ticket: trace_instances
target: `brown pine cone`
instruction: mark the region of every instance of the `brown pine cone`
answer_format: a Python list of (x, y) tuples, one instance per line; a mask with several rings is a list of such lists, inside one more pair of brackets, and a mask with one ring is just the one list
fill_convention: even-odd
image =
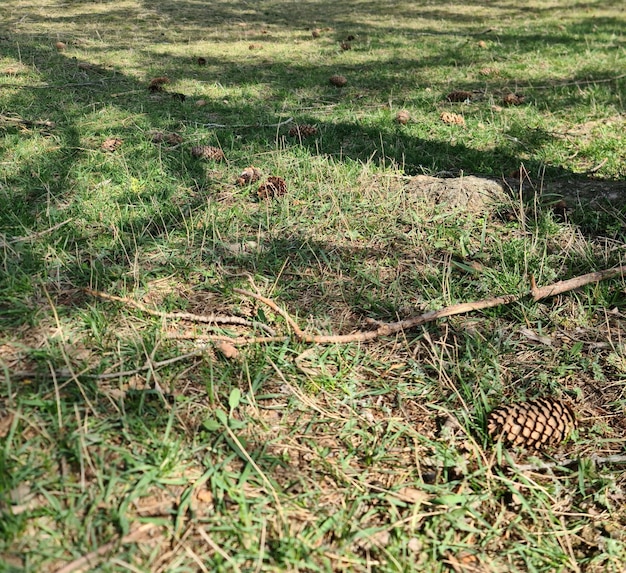
[(525, 96), (519, 94), (509, 93), (504, 95), (502, 100), (505, 105), (522, 105), (525, 101)]
[(459, 90), (457, 91), (453, 91), (448, 94), (445, 98), (450, 102), (465, 102), (470, 101), (474, 98), (474, 94), (472, 92)]
[(575, 414), (570, 406), (561, 400), (553, 398), (539, 398), (529, 401), (501, 406), (489, 413), (487, 429), (490, 436), (495, 440), (502, 439), (504, 443), (514, 446), (523, 446), (529, 448), (539, 449), (544, 446), (557, 444), (564, 440), (567, 436), (576, 426)]
[(333, 85), (337, 87), (342, 87), (346, 85), (347, 83), (347, 79), (342, 75), (334, 75), (329, 78), (329, 82)]
[(152, 92), (156, 92), (163, 91), (163, 86), (170, 83), (169, 78), (162, 76), (164, 77), (156, 77), (151, 80), (147, 88)]
[(445, 123), (451, 125), (458, 125), (465, 126), (465, 121), (462, 115), (444, 111), (440, 115), (440, 119)]
[(225, 159), (225, 155), (221, 149), (217, 147), (204, 145), (196, 146), (191, 148), (191, 154), (195, 157), (210, 160), (221, 161)]
[(241, 173), (237, 179), (236, 184), (240, 186), (244, 186), (250, 184), (259, 180), (261, 176), (261, 171), (255, 167), (251, 166), (245, 168)]
[(307, 124), (295, 124), (289, 131), (289, 135), (293, 137), (305, 138), (317, 134), (318, 130), (316, 126), (311, 125)]
[(285, 194), (287, 190), (286, 182), (280, 177), (274, 176), (270, 176), (267, 181), (260, 186), (257, 191), (258, 197), (262, 199), (271, 199)]
[(406, 110), (401, 110), (397, 112), (395, 119), (397, 123), (404, 125), (408, 123), (410, 121), (411, 117), (410, 113)]

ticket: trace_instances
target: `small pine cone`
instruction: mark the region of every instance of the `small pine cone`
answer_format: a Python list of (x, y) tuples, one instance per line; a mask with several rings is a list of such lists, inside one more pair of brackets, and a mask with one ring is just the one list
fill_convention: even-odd
[(183, 142), (183, 138), (179, 134), (174, 132), (170, 133), (166, 133), (158, 131), (151, 132), (151, 134), (153, 143), (166, 143), (169, 145), (177, 145)]
[(178, 145), (182, 143), (183, 141), (183, 137), (177, 133), (173, 132), (172, 133), (168, 133), (165, 138), (168, 144), (171, 145)]
[(212, 146), (201, 145), (199, 146), (195, 146), (191, 148), (191, 154), (195, 157), (210, 160), (221, 161), (225, 159), (225, 156), (223, 152), (220, 148)]
[(170, 83), (169, 78), (162, 76), (164, 77), (156, 77), (152, 79), (149, 83), (148, 88), (151, 92), (156, 92), (163, 91), (163, 86)]
[(494, 440), (501, 439), (506, 443), (511, 445), (537, 449), (547, 445), (554, 445), (562, 442), (576, 425), (575, 414), (569, 405), (562, 401), (552, 398), (540, 398), (529, 401), (502, 406), (489, 413), (487, 429), (489, 434)]
[(398, 111), (395, 118), (396, 122), (403, 125), (407, 124), (410, 120), (411, 118), (410, 113), (406, 110), (402, 110)]
[(287, 190), (286, 182), (280, 177), (274, 176), (270, 176), (267, 181), (260, 186), (257, 191), (258, 197), (262, 199), (271, 199), (285, 194)]
[(240, 186), (248, 185), (259, 180), (261, 175), (261, 171), (255, 167), (251, 166), (245, 168), (241, 173), (237, 179), (236, 184)]
[(112, 152), (116, 151), (123, 143), (122, 139), (114, 137), (110, 138), (106, 138), (101, 145), (101, 149), (105, 151)]
[(295, 124), (289, 131), (289, 135), (293, 137), (305, 138), (311, 136), (316, 135), (318, 131), (317, 127), (313, 125), (305, 124)]
[(525, 101), (525, 96), (519, 94), (509, 93), (504, 95), (502, 100), (505, 105), (522, 105)]
[(337, 87), (342, 87), (346, 85), (347, 84), (347, 80), (344, 76), (340, 75), (334, 75), (329, 78), (329, 82), (333, 85)]
[(444, 123), (452, 125), (461, 125), (461, 126), (465, 125), (465, 121), (463, 116), (454, 113), (446, 112), (441, 112), (440, 118)]
[(452, 91), (446, 96), (446, 100), (450, 102), (466, 102), (470, 101), (474, 98), (474, 94), (471, 92), (459, 90), (460, 91)]

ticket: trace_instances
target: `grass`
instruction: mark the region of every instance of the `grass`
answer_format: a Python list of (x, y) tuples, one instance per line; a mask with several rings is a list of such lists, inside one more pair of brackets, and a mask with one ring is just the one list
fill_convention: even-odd
[[(455, 303), (527, 292), (531, 275), (542, 285), (622, 263), (624, 250), (624, 61), (624, 14), (618, 2), (447, 3), (308, 2), (166, 2), (66, 3), (5, 0), (0, 18), (0, 551), (0, 571), (538, 571), (623, 571), (626, 561), (623, 463), (593, 463), (593, 458), (624, 454), (626, 358), (624, 343), (624, 280), (612, 279), (534, 304), (531, 300), (447, 319), (368, 344), (308, 345), (289, 339), (241, 346), (233, 357), (201, 335), (266, 335), (260, 327), (202, 325), (151, 315), (135, 306), (91, 296), (83, 288), (97, 289), (161, 311), (238, 316), (288, 334), (283, 316), (234, 289), (256, 290), (277, 302), (310, 333), (347, 333), (367, 327), (367, 319), (390, 322)], [(538, 456), (493, 445), (485, 433), (485, 416), (495, 405), (547, 395), (567, 397), (575, 404), (580, 426), (565, 443)], [(501, 182), (506, 193), (472, 210), (429, 199), (424, 176), (476, 176)], [(257, 200), (256, 185), (234, 185), (244, 166), (285, 179), (288, 193), (274, 200)], [(220, 146), (226, 161), (204, 161), (191, 156), (192, 145)], [(288, 134), (293, 124), (315, 124), (318, 133), (303, 139)], [(445, 96), (455, 89), (475, 92), (472, 103), (450, 103)], [(439, 119), (443, 111), (462, 114), (466, 126), (448, 125)], [(170, 79), (163, 92), (149, 93), (148, 82), (159, 75)], [(153, 142), (156, 131), (181, 135), (182, 143)], [(502, 104), (507, 92), (526, 97), (519, 107)], [(329, 85), (333, 73), (347, 77), (345, 88)], [(110, 137), (123, 140), (114, 152), (101, 147)], [(405, 126), (394, 121), (402, 108), (412, 117)]]

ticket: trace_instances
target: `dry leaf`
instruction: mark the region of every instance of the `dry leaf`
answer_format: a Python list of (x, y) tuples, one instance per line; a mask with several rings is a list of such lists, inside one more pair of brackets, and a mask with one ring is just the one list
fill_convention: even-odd
[(455, 555), (448, 553), (446, 561), (452, 568), (455, 573), (479, 573), (481, 570), (479, 561), (476, 555), (473, 554), (466, 551), (461, 551)]
[(226, 341), (220, 341), (215, 344), (216, 350), (220, 352), (224, 358), (229, 359), (236, 359), (239, 355), (239, 350), (232, 344)]
[(495, 68), (491, 67), (484, 67), (478, 72), (482, 75), (487, 76), (495, 76), (499, 75), (499, 71)]
[(534, 342), (537, 342), (549, 346), (553, 345), (553, 341), (552, 337), (539, 335), (529, 329), (525, 328), (520, 328), (519, 332), (528, 339)]
[(365, 550), (375, 548), (385, 548), (389, 543), (391, 537), (389, 531), (385, 530), (381, 530), (373, 533), (369, 535), (358, 538), (355, 542), (358, 547)]
[(424, 502), (428, 500), (430, 496), (425, 492), (421, 490), (411, 487), (406, 486), (402, 488), (395, 492), (397, 497), (403, 501), (410, 503), (417, 504)]
[(212, 503), (214, 498), (213, 499), (213, 495), (211, 491), (207, 489), (201, 489), (196, 492), (196, 498), (199, 502), (204, 503)]

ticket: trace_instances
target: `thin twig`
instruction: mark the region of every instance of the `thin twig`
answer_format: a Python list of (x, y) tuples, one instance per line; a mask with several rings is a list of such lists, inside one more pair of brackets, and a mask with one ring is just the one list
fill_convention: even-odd
[(202, 350), (198, 350), (158, 362), (153, 362), (149, 360), (141, 367), (131, 370), (94, 375), (88, 375), (85, 377), (99, 379), (101, 380), (123, 377), (132, 376), (146, 370), (155, 371), (161, 368), (175, 363), (184, 360), (202, 355), (204, 351)]
[(63, 226), (71, 222), (74, 218), (70, 218), (42, 231), (36, 232), (30, 235), (13, 237), (13, 238), (7, 241), (7, 243), (12, 244), (20, 242), (32, 241), (37, 239), (49, 233), (54, 231)]
[(165, 338), (172, 340), (192, 340), (199, 343), (226, 342), (237, 345), (260, 344), (278, 342), (283, 342), (289, 339), (289, 336), (271, 336), (249, 337), (245, 336), (235, 337), (231, 337), (224, 335), (198, 335), (191, 333), (165, 333)]
[(597, 172), (608, 162), (608, 158), (604, 158), (601, 162), (594, 167), (586, 171), (585, 174), (593, 174)]
[[(569, 458), (561, 461), (549, 462), (542, 462), (535, 464), (515, 464), (512, 467), (520, 471), (535, 471), (564, 467), (577, 466), (585, 458)], [(626, 455), (614, 455), (603, 457), (594, 455), (588, 458), (594, 465), (617, 464), (626, 464)]]
[(626, 73), (608, 78), (598, 79), (578, 80), (562, 82), (556, 82), (552, 84), (540, 85), (538, 86), (530, 84), (528, 88), (535, 89), (548, 89), (556, 87), (560, 87), (574, 85), (586, 85), (600, 83), (606, 83), (618, 80), (626, 77)]
[(222, 316), (213, 314), (209, 315), (199, 315), (191, 313), (177, 312), (166, 312), (152, 309), (137, 301), (126, 297), (120, 297), (88, 288), (81, 289), (92, 296), (111, 301), (119, 302), (137, 309), (148, 314), (162, 318), (176, 320), (184, 320), (192, 322), (212, 324), (231, 324), (252, 327), (258, 327), (266, 332), (273, 337), (276, 333), (273, 329), (263, 323), (251, 321), (240, 317), (230, 316)]
[[(13, 117), (2, 114), (0, 114), (0, 121), (2, 121), (29, 126), (37, 126), (48, 127), (52, 128), (56, 126), (55, 122), (49, 121), (45, 121), (29, 120), (19, 117)], [(0, 86), (1, 87), (8, 85), (4, 84)]]
[(145, 523), (140, 526), (134, 531), (120, 539), (112, 541), (85, 555), (71, 562), (56, 570), (55, 573), (71, 573), (86, 566), (94, 568), (97, 562), (102, 560), (103, 556), (115, 549), (119, 545), (123, 545), (136, 542), (145, 534), (158, 526), (154, 523)]
[(102, 78), (101, 80), (93, 82), (68, 83), (57, 85), (50, 84), (40, 85), (26, 85), (22, 84), (8, 83), (0, 84), (0, 88), (12, 88), (39, 89), (65, 89), (71, 87), (78, 87), (99, 85), (103, 85), (105, 81), (112, 81), (114, 78)]
[(260, 128), (277, 127), (281, 127), (292, 122), (294, 117), (289, 117), (288, 119), (281, 121), (277, 123), (269, 124), (237, 124), (231, 125), (214, 123), (202, 124), (202, 127), (211, 128), (228, 128), (232, 129), (239, 128)]

